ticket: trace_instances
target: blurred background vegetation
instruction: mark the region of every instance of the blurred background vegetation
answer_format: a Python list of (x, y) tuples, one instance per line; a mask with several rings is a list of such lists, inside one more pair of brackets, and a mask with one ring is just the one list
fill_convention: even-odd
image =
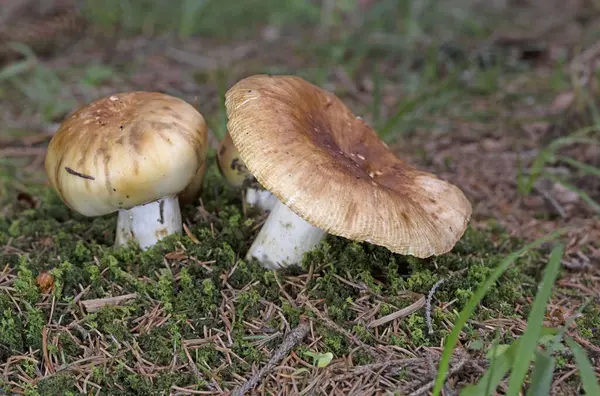
[[(132, 72), (132, 60), (114, 56), (121, 41), (136, 37), (148, 40), (134, 48), (135, 52), (158, 53), (197, 68), (196, 78), (200, 84), (211, 78), (224, 77), (231, 84), (232, 69), (242, 69), (241, 74), (262, 72), (299, 74), (315, 83), (337, 90), (342, 95), (358, 81), (367, 78), (368, 89), (372, 95), (368, 111), (384, 134), (389, 134), (401, 122), (412, 122), (455, 99), (458, 84), (468, 83), (475, 90), (495, 90), (500, 68), (518, 71), (524, 67), (507, 58), (506, 48), (497, 45), (492, 38), (499, 21), (506, 17), (506, 7), (496, 1), (450, 0), (331, 0), (305, 1), (250, 0), (242, 2), (228, 0), (174, 0), (170, 1), (130, 0), (4, 0), (13, 7), (4, 6), (4, 25), (0, 32), (0, 52), (6, 59), (27, 58), (19, 63), (14, 63), (0, 72), (0, 82), (15, 87), (38, 107), (45, 119), (61, 119), (65, 110), (74, 106), (74, 100), (65, 93), (62, 74), (73, 75), (73, 69), (84, 64), (85, 70), (79, 72), (81, 82), (88, 85), (101, 84), (119, 72)], [(101, 53), (82, 60), (72, 56), (70, 63), (51, 70), (32, 61), (34, 55), (60, 54), (72, 45), (89, 39), (102, 49)], [(384, 79), (385, 85), (402, 84), (397, 96), (404, 101), (394, 114), (386, 113), (382, 99)], [(261, 52), (259, 62), (254, 62), (255, 54), (239, 54), (239, 43), (253, 41), (266, 44), (254, 49)], [(191, 51), (175, 49), (187, 40), (202, 43)], [(346, 80), (332, 87), (331, 76), (341, 72)], [(378, 124), (386, 114), (391, 122)], [(222, 53), (215, 54), (214, 48), (222, 46)], [(56, 102), (56, 95), (65, 97)]]
[[(372, 125), (388, 143), (407, 147), (407, 138), (419, 133), (412, 159), (428, 167), (435, 159), (425, 153), (424, 140), (448, 136), (455, 140), (492, 138), (501, 140), (507, 150), (519, 153), (512, 161), (519, 196), (530, 196), (542, 176), (552, 178), (598, 213), (600, 194), (596, 152), (587, 153), (582, 159), (563, 154), (575, 144), (597, 142), (597, 78), (596, 57), (600, 32), (600, 3), (596, 0), (251, 0), (241, 2), (230, 0), (3, 0), (0, 15), (0, 116), (3, 120), (1, 134), (13, 136), (36, 129), (53, 129), (73, 109), (116, 90), (156, 90), (184, 98), (197, 106), (209, 123), (214, 142), (224, 136), (226, 120), (222, 101), (225, 91), (240, 78), (257, 73), (293, 73), (336, 93), (359, 115)], [(569, 167), (569, 174), (543, 171), (557, 164)], [(460, 154), (455, 153), (442, 160), (447, 168)], [(538, 128), (543, 123), (543, 132), (522, 134), (524, 129)]]

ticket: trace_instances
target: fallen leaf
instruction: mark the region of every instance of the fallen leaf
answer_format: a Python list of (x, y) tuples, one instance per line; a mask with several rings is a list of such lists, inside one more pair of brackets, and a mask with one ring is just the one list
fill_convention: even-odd
[(324, 353), (320, 353), (307, 351), (306, 350), (305, 355), (313, 358), (313, 364), (317, 363), (317, 368), (321, 368), (325, 367), (330, 364), (334, 356), (331, 352)]
[(53, 290), (54, 286), (54, 277), (48, 272), (44, 271), (39, 274), (36, 279), (36, 282), (41, 291), (45, 294), (49, 293)]

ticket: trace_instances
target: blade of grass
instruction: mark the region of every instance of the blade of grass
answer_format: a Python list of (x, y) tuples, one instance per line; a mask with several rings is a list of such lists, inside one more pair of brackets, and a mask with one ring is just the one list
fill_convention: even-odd
[(373, 125), (379, 126), (379, 124), (381, 113), (382, 96), (381, 87), (381, 77), (380, 73), (378, 69), (378, 65), (376, 64), (373, 69), (373, 96), (372, 115), (372, 119)]
[[(514, 358), (520, 342), (518, 340), (510, 346), (500, 355), (490, 360), (490, 365), (477, 384), (464, 387), (460, 392), (460, 396), (478, 396), (495, 394), (493, 392), (509, 370), (514, 361)], [(497, 344), (492, 347), (497, 349)]]
[[(496, 371), (496, 367), (495, 363), (500, 359), (496, 359), (497, 355), (498, 344), (500, 343), (500, 331), (499, 327), (496, 331), (495, 338), (491, 353), (495, 358), (491, 360), (489, 370), (489, 378), (485, 381), (480, 381), (480, 384), (486, 383), (486, 389), (485, 393), (486, 395), (490, 394), (491, 389), (496, 389), (497, 385), (496, 378), (494, 378), (494, 373), (498, 378), (498, 382), (503, 377), (510, 366), (506, 365), (506, 369), (503, 364), (500, 365), (501, 369)], [(498, 377), (498, 372), (503, 373)]]
[(16, 42), (9, 42), (8, 45), (9, 47), (23, 55), (26, 59), (27, 60), (33, 60), (37, 59), (37, 57), (34, 51), (28, 46), (22, 43)]
[(527, 393), (527, 396), (545, 396), (550, 395), (550, 391), (552, 383), (555, 364), (555, 359), (547, 352), (538, 351), (536, 354), (534, 370), (533, 370), (530, 387)]
[(537, 156), (534, 160), (532, 165), (530, 171), (529, 177), (525, 180), (528, 180), (522, 185), (522, 189), (521, 193), (524, 195), (529, 195), (531, 192), (536, 181), (542, 173), (544, 168), (549, 161), (551, 156), (547, 149), (543, 149)]
[(7, 66), (0, 70), (0, 81), (9, 80), (31, 71), (35, 66), (35, 64), (28, 60), (24, 60)]
[(565, 340), (574, 355), (577, 365), (579, 369), (584, 389), (587, 395), (600, 395), (600, 386), (598, 383), (596, 373), (586, 353), (580, 345), (570, 338), (568, 336)]
[(527, 190), (529, 183), (529, 178), (526, 177), (526, 173), (521, 156), (521, 151), (517, 149), (516, 153), (516, 157), (517, 175), (516, 174), (517, 182), (517, 189), (520, 195), (527, 195)]
[(564, 162), (588, 174), (593, 176), (600, 177), (600, 168), (595, 167), (591, 165), (587, 164), (566, 156), (557, 156), (556, 159), (560, 161)]
[(432, 89), (424, 92), (411, 99), (408, 99), (400, 103), (394, 114), (383, 126), (379, 132), (381, 136), (384, 137), (390, 133), (406, 114), (411, 112), (424, 101), (428, 98), (434, 97), (447, 90), (450, 90), (454, 84), (456, 84), (460, 75), (457, 71), (446, 78), (443, 82)]
[(553, 181), (561, 185), (567, 189), (578, 194), (580, 198), (596, 211), (600, 214), (600, 203), (597, 202), (592, 198), (584, 191), (573, 185), (567, 182), (559, 177), (552, 174), (548, 172), (544, 172), (544, 175)]
[(565, 146), (572, 144), (587, 144), (596, 145), (600, 144), (600, 141), (590, 138), (575, 136), (570, 136), (568, 137), (558, 138), (553, 141), (547, 146), (547, 150), (554, 152), (559, 148)]
[(520, 337), (521, 345), (518, 351), (516, 359), (511, 371), (508, 386), (508, 395), (518, 395), (529, 369), (529, 365), (534, 352), (542, 329), (546, 311), (546, 306), (551, 295), (553, 286), (560, 269), (560, 264), (564, 249), (563, 245), (559, 245), (553, 249), (539, 290), (536, 296), (528, 318), (528, 322), (524, 334)]
[[(498, 386), (514, 363), (517, 351), (520, 345), (520, 339), (517, 340), (496, 356), (495, 351), (499, 345), (494, 344), (491, 351), (493, 358), (490, 358), (490, 365), (477, 384), (466, 386), (460, 393), (461, 396), (470, 396), (493, 395)], [(558, 332), (552, 328), (542, 328), (541, 336), (554, 335)]]
[(461, 331), (478, 304), (493, 284), (508, 268), (520, 255), (545, 243), (554, 239), (566, 231), (566, 229), (562, 228), (527, 245), (506, 257), (496, 268), (492, 274), (478, 288), (461, 312), (455, 323), (452, 331), (446, 340), (433, 390), (433, 395), (438, 396), (443, 386), (448, 369), (453, 350), (457, 343)]
[(555, 160), (554, 155), (561, 147), (577, 143), (582, 144), (590, 144), (595, 145), (600, 144), (600, 141), (591, 138), (583, 137), (587, 134), (597, 130), (596, 125), (578, 130), (570, 136), (559, 138), (552, 141), (551, 143), (538, 153), (531, 166), (528, 178), (522, 177), (518, 182), (519, 192), (523, 195), (529, 195), (531, 192), (536, 181), (543, 172), (546, 164)]
[(184, 0), (182, 5), (180, 25), (178, 31), (179, 29), (179, 36), (182, 38), (187, 38), (193, 34), (194, 26), (198, 15), (202, 9), (206, 4), (206, 0)]

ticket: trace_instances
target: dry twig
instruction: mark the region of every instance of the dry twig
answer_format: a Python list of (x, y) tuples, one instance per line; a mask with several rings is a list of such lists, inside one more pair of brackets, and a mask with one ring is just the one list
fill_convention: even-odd
[(387, 371), (395, 370), (404, 367), (414, 364), (422, 363), (423, 359), (421, 358), (406, 358), (402, 359), (396, 359), (388, 360), (376, 363), (353, 367), (349, 369), (345, 373), (337, 375), (330, 380), (334, 381), (342, 381), (361, 375), (383, 369)]
[(267, 373), (273, 370), (282, 359), (287, 356), (296, 345), (303, 340), (310, 330), (310, 326), (308, 320), (304, 319), (301, 323), (286, 336), (282, 343), (269, 360), (265, 366), (264, 366), (257, 372), (245, 383), (241, 387), (237, 389), (231, 394), (235, 396), (242, 396), (255, 387)]
[(137, 297), (137, 293), (133, 293), (120, 296), (97, 299), (83, 300), (82, 299), (81, 304), (83, 305), (87, 312), (95, 312), (106, 306), (113, 305), (119, 305), (133, 299)]
[(422, 308), (425, 304), (425, 298), (423, 295), (421, 298), (409, 306), (390, 314), (373, 321), (368, 324), (369, 328), (377, 327), (384, 324), (394, 320), (411, 314)]
[[(408, 395), (411, 396), (419, 396), (425, 394), (433, 387), (435, 383), (435, 378), (422, 386), (413, 392)], [(459, 372), (464, 366), (468, 359), (468, 355), (465, 354), (461, 360), (455, 366), (450, 369), (446, 377), (446, 379), (451, 376)]]
[(314, 312), (324, 325), (337, 332), (343, 335), (354, 343), (362, 348), (367, 352), (374, 358), (379, 359), (380, 355), (375, 348), (363, 342), (357, 337), (337, 324), (335, 322), (325, 315), (312, 304), (308, 300), (304, 300), (304, 305)]

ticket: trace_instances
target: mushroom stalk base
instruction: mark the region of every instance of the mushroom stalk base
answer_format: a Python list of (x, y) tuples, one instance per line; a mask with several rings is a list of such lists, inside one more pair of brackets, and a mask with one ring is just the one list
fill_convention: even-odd
[(131, 241), (136, 241), (140, 246), (144, 250), (149, 248), (163, 238), (174, 233), (178, 233), (182, 231), (182, 222), (180, 208), (177, 196), (169, 196), (146, 204), (137, 206), (128, 210), (124, 209), (120, 210), (118, 214), (117, 229), (115, 245), (119, 247), (127, 244)]
[(264, 211), (271, 211), (279, 201), (272, 193), (267, 190), (258, 189), (253, 187), (247, 187), (245, 195), (245, 199), (248, 204), (252, 206), (256, 206)]
[(326, 234), (323, 230), (314, 226), (307, 222), (278, 200), (249, 250), (245, 259), (256, 258), (267, 268), (275, 269), (299, 264), (304, 253), (311, 251), (323, 240)]

